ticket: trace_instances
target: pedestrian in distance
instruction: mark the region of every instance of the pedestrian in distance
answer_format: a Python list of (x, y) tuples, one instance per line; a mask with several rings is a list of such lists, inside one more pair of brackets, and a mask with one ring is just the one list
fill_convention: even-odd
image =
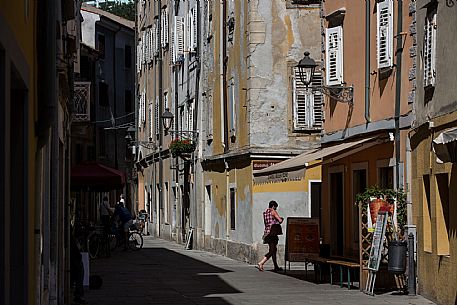
[(100, 205), (100, 209), (99, 207), (100, 213), (100, 219), (102, 224), (104, 228), (104, 233), (107, 234), (109, 233), (110, 223), (110, 217), (112, 213), (109, 205), (108, 198), (106, 195), (103, 199), (102, 203)]
[(84, 275), (84, 267), (82, 259), (82, 255), (80, 251), (80, 246), (77, 241), (74, 235), (74, 230), (72, 227), (70, 235), (70, 281), (74, 286), (74, 295), (73, 304), (87, 304), (84, 298), (84, 289), (83, 285)]
[(255, 267), (260, 271), (264, 271), (264, 265), (269, 259), (271, 256), (274, 266), (274, 271), (280, 271), (284, 270), (277, 264), (277, 247), (279, 239), (278, 235), (283, 235), (281, 225), (282, 221), (283, 223), (284, 218), (280, 216), (276, 210), (278, 207), (278, 203), (275, 201), (270, 201), (269, 206), (263, 213), (264, 224), (265, 226), (263, 238), (263, 243), (269, 245), (269, 251), (259, 263)]

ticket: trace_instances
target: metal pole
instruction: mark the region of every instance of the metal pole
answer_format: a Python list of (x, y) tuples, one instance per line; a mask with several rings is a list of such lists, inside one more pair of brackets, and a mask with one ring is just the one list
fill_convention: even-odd
[(413, 233), (409, 233), (408, 238), (408, 295), (416, 295), (416, 271), (415, 267), (414, 250), (414, 235)]

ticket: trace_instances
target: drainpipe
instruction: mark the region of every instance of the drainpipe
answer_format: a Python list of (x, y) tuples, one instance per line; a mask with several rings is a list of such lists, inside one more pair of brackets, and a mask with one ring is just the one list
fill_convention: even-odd
[(220, 93), (221, 105), (220, 116), (221, 124), (221, 135), (222, 145), (224, 149), (225, 154), (228, 150), (227, 124), (228, 125), (226, 114), (227, 104), (225, 83), (226, 85), (226, 67), (225, 63), (226, 47), (226, 32), (225, 28), (226, 10), (225, 0), (220, 0), (220, 63)]
[(396, 83), (395, 106), (395, 157), (396, 175), (395, 173), (396, 181), (396, 188), (398, 189), (400, 185), (399, 176), (400, 149), (400, 130), (399, 121), (400, 117), (401, 87), (402, 77), (401, 79), (402, 67), (403, 38), (402, 33), (402, 8), (403, 2), (402, 0), (398, 0), (397, 15), (397, 32), (396, 39), (397, 37), (396, 60)]
[[(194, 112), (193, 118), (194, 118), (192, 131), (196, 132), (198, 128), (198, 124), (199, 94), (200, 74), (201, 70), (200, 51), (200, 39), (201, 31), (200, 27), (201, 23), (200, 14), (200, 0), (196, 0), (197, 19), (197, 37), (196, 58), (197, 64), (195, 72), (195, 77)], [(193, 170), (194, 182), (193, 189), (194, 193), (193, 195), (194, 199), (193, 210), (191, 216), (191, 226), (196, 230), (195, 235), (196, 237), (198, 224), (197, 213), (198, 210), (197, 205), (197, 184), (198, 182), (196, 178), (198, 158), (199, 146), (198, 144), (197, 149), (197, 153), (194, 152), (193, 157), (194, 164), (193, 165)], [(198, 238), (193, 238), (193, 243), (196, 244)]]
[[(163, 87), (163, 78), (162, 64), (162, 47), (159, 43), (159, 49), (157, 63), (157, 68), (159, 72), (158, 84), (159, 106), (159, 160), (159, 206), (158, 219), (159, 229), (158, 236), (161, 236), (161, 230), (160, 228), (161, 224), (161, 220), (163, 209), (163, 162), (162, 158), (163, 142), (163, 124), (161, 116), (163, 109)], [(161, 37), (161, 0), (158, 0), (158, 37)]]
[(365, 22), (366, 20), (365, 39), (365, 119), (367, 124), (371, 122), (370, 113), (370, 51), (370, 33), (371, 27), (370, 13), (371, 7), (370, 0), (366, 0), (366, 11)]

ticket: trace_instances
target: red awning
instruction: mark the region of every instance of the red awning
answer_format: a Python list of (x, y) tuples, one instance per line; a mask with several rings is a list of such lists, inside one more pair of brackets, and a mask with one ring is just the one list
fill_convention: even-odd
[(93, 190), (102, 190), (104, 191), (120, 189), (125, 185), (125, 174), (121, 171), (117, 170), (95, 162), (88, 162), (73, 167), (71, 170), (71, 174), (70, 183), (72, 189), (81, 189), (81, 188)]

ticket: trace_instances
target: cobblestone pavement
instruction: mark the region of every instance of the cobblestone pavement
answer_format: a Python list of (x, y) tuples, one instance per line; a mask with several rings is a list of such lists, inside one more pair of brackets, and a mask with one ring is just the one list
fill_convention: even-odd
[(396, 295), (392, 293), (377, 294), (373, 297), (365, 294), (356, 289), (349, 290), (338, 285), (318, 284), (291, 276), (277, 273), (268, 271), (260, 272), (251, 265), (203, 251), (185, 250), (182, 245), (146, 236), (144, 248), (137, 252), (115, 252), (112, 257), (92, 260), (90, 274), (100, 275), (103, 279), (103, 286), (98, 290), (87, 290), (85, 296), (90, 305), (154, 305), (186, 305), (190, 304), (213, 305), (251, 305), (340, 304), (365, 304), (369, 305), (386, 304), (414, 304), (418, 305), (435, 304), (420, 296)]

